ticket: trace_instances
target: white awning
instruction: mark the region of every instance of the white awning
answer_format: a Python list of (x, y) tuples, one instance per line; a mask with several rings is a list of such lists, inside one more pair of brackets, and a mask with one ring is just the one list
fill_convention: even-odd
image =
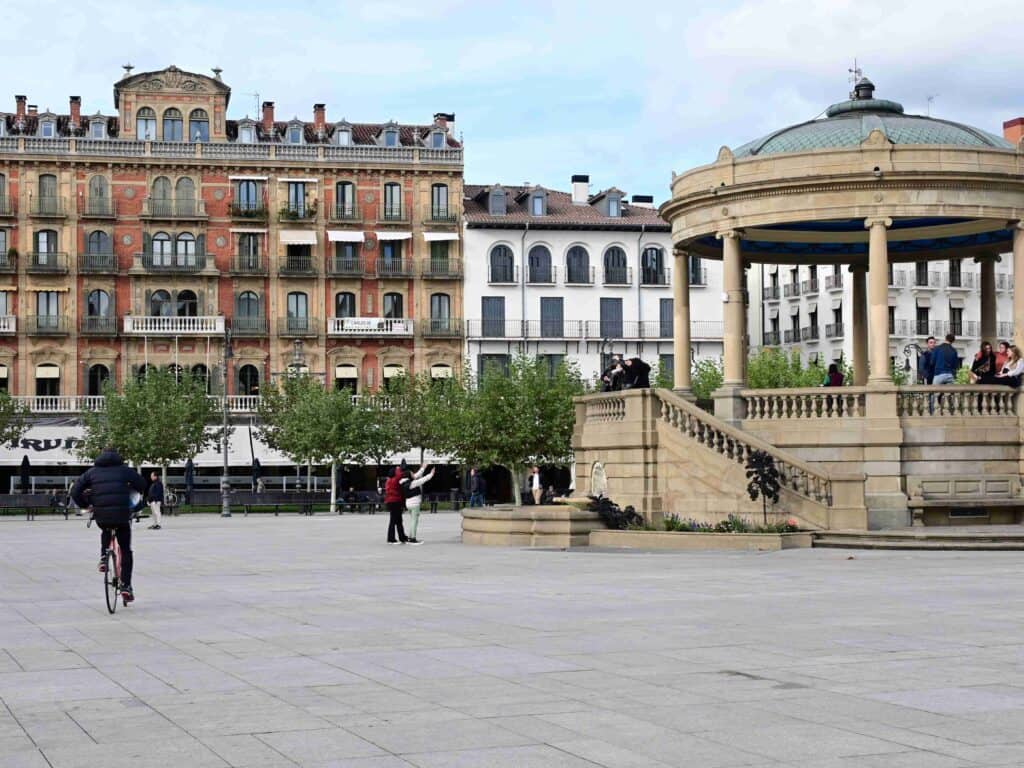
[(335, 374), (335, 379), (357, 379), (358, 377), (356, 366), (349, 364), (336, 365)]
[(893, 307), (897, 306), (898, 300), (897, 302), (897, 297), (893, 297), (891, 296), (889, 297), (888, 298), (888, 306)]
[(382, 231), (377, 233), (377, 239), (381, 241), (402, 240), (406, 240), (411, 239), (413, 233), (407, 232)]
[[(44, 286), (30, 285), (25, 287), (27, 292), (57, 292), (59, 293), (64, 292), (69, 292), (70, 288), (66, 286)], [(13, 288), (7, 288), (4, 290), (16, 290)]]
[(285, 177), (278, 179), (278, 183), (285, 183), (289, 182), (296, 183), (309, 183), (313, 184), (318, 183), (318, 178), (311, 178), (297, 177), (293, 178)]
[(949, 305), (951, 308), (962, 309), (965, 307), (965, 300), (962, 298), (949, 298)]
[(269, 176), (259, 176), (237, 175), (229, 175), (228, 179), (231, 181), (239, 180), (240, 181), (267, 181)]
[(269, 231), (265, 229), (237, 228), (232, 228), (228, 231), (233, 234), (265, 234)]
[(767, 265), (767, 270), (766, 270), (768, 274), (776, 274), (778, 271), (778, 265), (774, 264), (769, 264), (771, 265)]
[(404, 375), (405, 370), (403, 366), (395, 364), (388, 364), (383, 367), (383, 378), (386, 379)]
[(832, 309), (841, 309), (842, 305), (842, 298), (834, 298), (832, 301)]
[(309, 245), (317, 245), (317, 235), (315, 231), (305, 230), (282, 230), (279, 234), (281, 244)]
[(795, 305), (790, 307), (790, 312), (791, 316), (795, 316), (800, 314), (800, 309), (799, 305)]
[(60, 379), (60, 369), (57, 365), (51, 364), (41, 364), (36, 366), (35, 375), (36, 379)]
[(817, 302), (808, 302), (807, 309), (808, 313), (817, 313)]
[(329, 242), (364, 242), (365, 238), (365, 233), (361, 231), (327, 230)]
[(0, 364), (0, 378), (8, 378), (8, 366)]
[(931, 305), (930, 297), (924, 296), (917, 296), (916, 299), (916, 306), (921, 307), (930, 307)]
[(431, 367), (430, 372), (432, 379), (451, 378), (453, 375), (453, 371), (451, 366), (446, 364), (436, 364)]
[(458, 233), (442, 233), (424, 232), (423, 237), (426, 242), (443, 241), (457, 241), (459, 237)]
[(768, 308), (768, 317), (773, 320), (779, 316), (779, 306), (772, 306)]

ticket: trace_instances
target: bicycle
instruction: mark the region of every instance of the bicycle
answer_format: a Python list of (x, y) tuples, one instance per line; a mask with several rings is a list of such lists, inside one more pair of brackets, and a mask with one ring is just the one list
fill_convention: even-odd
[[(110, 544), (103, 554), (104, 572), (103, 570), (105, 596), (107, 608), (110, 614), (116, 614), (118, 597), (122, 598), (124, 607), (128, 605), (128, 600), (122, 595), (120, 582), (121, 568), (121, 550), (115, 533), (111, 531)], [(87, 524), (87, 528), (91, 527), (93, 520), (91, 513)]]

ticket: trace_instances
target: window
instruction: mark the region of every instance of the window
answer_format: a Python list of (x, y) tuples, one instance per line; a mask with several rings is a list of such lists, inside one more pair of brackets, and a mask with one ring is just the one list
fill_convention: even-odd
[[(12, 265), (8, 258), (7, 235), (7, 229), (0, 229), (0, 265), (7, 266)], [(0, 208), (2, 208), (2, 199), (0, 199)]]
[(957, 336), (963, 335), (964, 331), (963, 326), (963, 309), (961, 308), (950, 306), (949, 311), (950, 325), (949, 332)]
[(430, 377), (433, 385), (453, 378), (453, 371), (452, 366), (446, 363), (437, 363), (430, 366)]
[(183, 140), (183, 118), (181, 112), (175, 108), (169, 108), (164, 111), (162, 121), (162, 127), (163, 131), (162, 135), (163, 141), (170, 141), (179, 142)]
[(445, 219), (449, 216), (448, 199), (448, 186), (444, 184), (434, 184), (432, 187), (432, 203), (431, 210), (432, 218), (439, 219)]
[(405, 375), (405, 369), (401, 364), (391, 364), (383, 365), (382, 374), (384, 389), (389, 390), (395, 380)]
[(189, 137), (192, 142), (209, 142), (209, 122), (207, 113), (201, 109), (196, 109), (190, 114), (189, 123)]
[(382, 275), (402, 275), (402, 241), (394, 240), (381, 242), (381, 251), (380, 262), (378, 266), (378, 273)]
[(888, 329), (889, 335), (894, 335), (896, 331), (895, 306), (888, 306)]
[(210, 379), (209, 372), (206, 366), (200, 363), (193, 366), (190, 372), (193, 379), (196, 381), (201, 383), (203, 388), (207, 394), (210, 394)]
[(259, 188), (256, 181), (248, 180), (236, 181), (235, 198), (235, 208), (241, 211), (253, 211), (260, 208)]
[(530, 211), (532, 216), (541, 216), (545, 215), (545, 199), (543, 195), (539, 194), (533, 194), (530, 199)]
[(529, 273), (528, 282), (533, 283), (548, 284), (554, 282), (552, 270), (550, 249), (542, 245), (536, 245), (531, 248), (529, 252), (528, 260)]
[(345, 242), (335, 242), (335, 259), (334, 272), (349, 275), (358, 274), (360, 267), (358, 252), (359, 247), (357, 243)]
[(478, 371), (480, 376), (489, 375), (495, 375), (508, 376), (510, 367), (510, 359), (508, 354), (480, 354), (478, 357)]
[(306, 216), (306, 206), (305, 201), (306, 197), (305, 182), (288, 182), (288, 208), (289, 212), (297, 216), (302, 217)]
[(449, 295), (445, 293), (433, 293), (430, 298), (430, 327), (433, 332), (448, 332), (452, 330), (451, 306), (451, 299)]
[(295, 144), (301, 144), (303, 140), (303, 128), (298, 125), (291, 125), (288, 130), (288, 143)]
[(255, 130), (254, 126), (249, 125), (239, 127), (238, 140), (243, 143), (255, 143)]
[(108, 233), (98, 230), (89, 233), (86, 242), (86, 252), (92, 254), (103, 254), (112, 253), (111, 239)]
[(99, 364), (95, 364), (89, 367), (88, 372), (87, 394), (90, 396), (99, 396), (103, 394), (103, 387), (110, 377), (109, 369), (105, 365)]
[(44, 214), (54, 214), (59, 213), (59, 205), (57, 187), (57, 179), (55, 175), (51, 174), (41, 174), (38, 179), (38, 198), (37, 202), (39, 213)]
[(59, 396), (60, 392), (60, 370), (57, 365), (49, 363), (45, 363), (36, 366), (36, 395), (42, 397), (48, 397)]
[(243, 366), (239, 370), (239, 393), (246, 396), (255, 396), (260, 394), (259, 371), (255, 366), (248, 364)]
[(347, 129), (340, 129), (335, 133), (337, 144), (340, 146), (347, 146), (351, 145), (351, 137), (352, 135), (350, 130), (346, 128)]
[(600, 298), (600, 335), (604, 338), (623, 338), (623, 303), (621, 298)]
[(170, 295), (168, 291), (162, 289), (153, 292), (150, 298), (150, 316), (169, 317), (173, 316), (173, 309)]
[[(690, 285), (706, 285), (706, 280), (700, 257), (693, 254), (691, 254), (688, 259), (689, 279)], [(777, 274), (773, 276), (777, 284)]]
[(393, 182), (389, 182), (384, 185), (384, 220), (400, 220), (402, 213), (402, 192), (400, 184)]
[(927, 335), (929, 332), (929, 320), (930, 311), (928, 307), (917, 306), (915, 315), (916, 323), (916, 331), (917, 335)]
[(490, 283), (511, 283), (516, 282), (514, 272), (514, 258), (511, 249), (505, 245), (496, 245), (491, 250), (489, 259), (490, 273)]
[(312, 249), (310, 245), (304, 244), (287, 244), (285, 257), (286, 265), (286, 269), (291, 272), (311, 272), (313, 269), (312, 254)]
[(308, 295), (302, 292), (290, 292), (287, 297), (287, 322), (288, 330), (292, 332), (305, 332), (310, 330), (310, 321), (308, 313)]
[(170, 236), (165, 232), (159, 232), (153, 235), (151, 243), (152, 251), (152, 262), (154, 266), (171, 266), (172, 262), (172, 242)]
[(434, 241), (430, 243), (430, 272), (434, 275), (447, 275), (450, 269), (449, 258), (449, 241)]
[(833, 324), (838, 327), (842, 325), (842, 309), (841, 305), (838, 307), (833, 309)]
[(894, 265), (891, 261), (888, 264), (888, 286), (896, 286), (895, 276)]
[(397, 147), (399, 144), (399, 132), (394, 129), (387, 129), (384, 134), (384, 146), (389, 147)]
[(178, 234), (176, 241), (176, 265), (194, 267), (197, 265), (196, 249), (196, 239), (192, 234), (187, 232)]
[(195, 292), (188, 290), (183, 290), (178, 293), (177, 298), (177, 317), (196, 317), (198, 314), (198, 300)]
[(352, 182), (346, 181), (336, 183), (335, 194), (336, 192), (336, 214), (338, 219), (353, 218), (355, 215), (355, 186)]
[(562, 297), (540, 297), (540, 335), (545, 338), (560, 338), (565, 336), (564, 319), (564, 302)]
[(102, 139), (106, 137), (106, 129), (105, 120), (94, 120), (89, 123), (90, 137), (94, 139)]
[(962, 261), (959, 259), (951, 259), (949, 262), (949, 285), (952, 287), (962, 287)]
[(36, 296), (36, 328), (40, 330), (58, 330), (60, 321), (60, 294), (56, 291), (37, 291)]
[(50, 257), (56, 254), (58, 245), (57, 232), (53, 230), (40, 230), (35, 233), (35, 252), (38, 265), (45, 265), (51, 263)]
[(507, 199), (505, 191), (501, 189), (491, 190), (489, 197), (489, 203), (488, 207), (489, 215), (496, 216), (504, 216), (507, 212)]
[(445, 134), (441, 132), (435, 132), (431, 134), (430, 145), (432, 149), (443, 149), (445, 145)]
[(672, 298), (664, 298), (659, 300), (659, 336), (663, 338), (672, 339), (674, 334), (674, 303)]
[(48, 120), (40, 123), (40, 136), (44, 138), (54, 138), (56, 134), (55, 130), (56, 126), (54, 122)]
[(259, 297), (254, 291), (244, 291), (236, 297), (236, 311), (233, 325), (240, 331), (255, 331), (262, 330), (261, 317), (261, 310)]
[(152, 190), (152, 197), (157, 200), (169, 200), (171, 197), (171, 187), (170, 180), (167, 178), (162, 176), (156, 178), (153, 183)]
[(608, 201), (608, 216), (615, 218), (620, 217), (621, 209), (621, 200), (616, 196), (609, 196)]
[(927, 261), (919, 261), (915, 263), (915, 285), (924, 287), (928, 285), (928, 265)]
[(259, 235), (255, 234), (240, 234), (238, 242), (238, 251), (239, 267), (241, 270), (248, 271), (258, 270), (260, 265), (259, 239)]
[(335, 387), (336, 391), (347, 390), (353, 395), (357, 394), (358, 386), (358, 374), (356, 366), (351, 364), (340, 364), (335, 366)]
[(143, 107), (138, 110), (136, 117), (136, 136), (138, 140), (155, 140), (157, 135), (156, 128), (156, 114), (150, 107)]
[(111, 310), (109, 294), (106, 291), (97, 289), (90, 292), (87, 297), (86, 308), (87, 316), (93, 318), (100, 317), (105, 318), (111, 316)]
[(566, 282), (570, 284), (587, 284), (591, 282), (589, 262), (589, 255), (586, 249), (581, 246), (574, 246), (569, 249), (566, 257), (567, 269)]
[(356, 317), (356, 297), (354, 293), (350, 292), (338, 292), (335, 298), (335, 317), (340, 318), (352, 318)]
[(176, 198), (175, 202), (177, 215), (192, 216), (195, 212), (195, 185), (192, 179), (187, 177), (182, 177), (176, 182), (175, 189), (175, 194)]
[(663, 285), (667, 284), (663, 252), (661, 248), (648, 246), (644, 249), (641, 256), (641, 267), (643, 284), (648, 285)]
[(617, 246), (612, 246), (605, 251), (604, 258), (605, 283), (613, 285), (624, 285), (629, 283), (626, 254), (624, 250)]
[(487, 337), (505, 337), (505, 297), (482, 297), (481, 301), (482, 315), (482, 336)]
[(404, 317), (403, 308), (403, 298), (401, 294), (397, 293), (385, 293), (383, 296), (383, 317), (390, 319), (399, 319)]
[(560, 368), (563, 364), (566, 356), (562, 354), (543, 354), (537, 356), (543, 365), (548, 378), (554, 378)]

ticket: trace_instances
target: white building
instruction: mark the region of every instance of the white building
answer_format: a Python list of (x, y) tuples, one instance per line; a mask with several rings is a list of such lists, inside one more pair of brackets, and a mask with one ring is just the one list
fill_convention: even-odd
[[(672, 370), (673, 309), (672, 284), (674, 268), (669, 225), (656, 212), (652, 197), (635, 195), (630, 203), (622, 191), (612, 188), (590, 195), (588, 175), (573, 176), (571, 194), (535, 186), (465, 185), (465, 259), (464, 310), (467, 321), (467, 358), (474, 373), (487, 364), (505, 365), (516, 353), (546, 356), (553, 368), (564, 359), (576, 360), (584, 377), (593, 381), (612, 352), (641, 357), (652, 365), (652, 377), (657, 369)], [(695, 259), (689, 262), (693, 347), (697, 357), (721, 356), (721, 264)]]
[[(750, 300), (748, 322), (751, 345), (780, 347), (784, 350), (798, 349), (805, 361), (819, 359), (824, 364), (843, 359), (852, 361), (852, 277), (847, 268), (785, 265), (753, 265), (747, 275)], [(955, 346), (962, 357), (971, 357), (981, 343), (980, 266), (970, 259), (958, 259), (947, 262), (912, 262), (889, 264), (889, 306), (890, 358), (901, 367), (909, 362), (912, 370), (916, 370), (916, 345), (923, 347), (928, 336), (934, 336), (940, 340), (949, 332), (957, 336)], [(997, 338), (989, 339), (994, 345), (1000, 340), (1012, 340), (1012, 279), (1008, 257), (996, 266), (996, 291), (998, 323)]]

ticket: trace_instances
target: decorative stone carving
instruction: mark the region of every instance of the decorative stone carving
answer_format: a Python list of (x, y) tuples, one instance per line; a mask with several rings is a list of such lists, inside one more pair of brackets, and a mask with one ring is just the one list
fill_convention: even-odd
[(594, 496), (606, 496), (608, 488), (606, 472), (603, 464), (599, 462), (595, 462), (592, 468), (591, 477), (590, 494)]
[(147, 91), (178, 90), (188, 92), (200, 92), (208, 90), (206, 85), (200, 81), (189, 76), (172, 66), (165, 71), (161, 76), (152, 77), (139, 84), (139, 89)]
[(136, 196), (136, 192), (134, 188), (128, 186), (123, 192), (123, 197), (128, 199), (132, 199)]
[(213, 194), (215, 199), (219, 201), (224, 199), (225, 195), (225, 191), (222, 189), (216, 189)]
[(374, 192), (368, 192), (364, 194), (364, 203), (373, 203), (375, 199)]
[(131, 234), (124, 234), (122, 237), (122, 244), (128, 246), (132, 245), (133, 241)]
[(223, 248), (227, 243), (226, 239), (222, 236), (218, 236), (215, 241), (217, 246)]

